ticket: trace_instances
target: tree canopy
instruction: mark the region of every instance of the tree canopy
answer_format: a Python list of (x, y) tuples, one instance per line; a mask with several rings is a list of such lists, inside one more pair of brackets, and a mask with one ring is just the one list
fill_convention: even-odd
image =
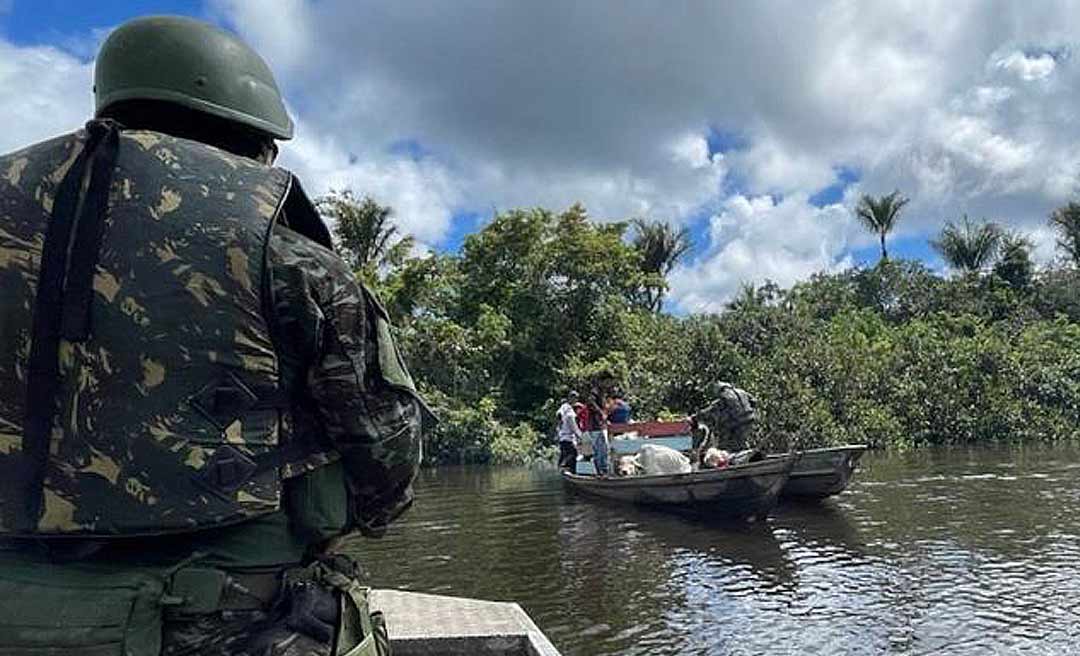
[[(676, 316), (658, 311), (641, 293), (665, 273), (648, 270), (623, 221), (593, 222), (579, 205), (560, 212), (537, 208), (499, 212), (484, 228), (466, 237), (460, 252), (383, 260), (373, 283), (394, 318), (396, 338), (422, 391), (443, 420), (424, 449), (429, 462), (517, 462), (551, 453), (554, 410), (568, 388), (585, 389), (596, 380), (613, 380), (627, 393), (637, 418), (682, 417), (706, 404), (710, 382), (732, 381), (754, 392), (763, 410), (754, 440), (764, 448), (785, 446), (786, 435), (797, 434), (806, 446), (858, 442), (903, 449), (922, 445), (1062, 439), (1080, 433), (1080, 269), (1031, 267), (1030, 246), (1021, 236), (1000, 236), (998, 257), (969, 258), (973, 274), (944, 278), (917, 261), (889, 259), (873, 267), (818, 274), (785, 290), (774, 283), (747, 284), (720, 314)], [(339, 234), (342, 251), (364, 277), (372, 271), (350, 248), (358, 242)]]

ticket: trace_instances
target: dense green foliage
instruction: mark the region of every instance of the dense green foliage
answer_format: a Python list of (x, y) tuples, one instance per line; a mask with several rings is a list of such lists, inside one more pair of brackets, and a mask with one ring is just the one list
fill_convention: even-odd
[(551, 453), (554, 407), (568, 388), (584, 389), (600, 376), (612, 378), (627, 391), (637, 418), (684, 416), (705, 404), (708, 382), (725, 379), (747, 388), (758, 397), (763, 414), (756, 435), (762, 445), (780, 449), (794, 438), (806, 446), (858, 442), (899, 449), (925, 445), (1072, 439), (1080, 432), (1080, 270), (1063, 266), (1035, 273), (1026, 241), (1011, 236), (1000, 244), (1000, 256), (989, 271), (942, 277), (911, 260), (883, 260), (877, 266), (819, 275), (785, 290), (771, 284), (744, 287), (721, 314), (678, 317), (654, 311), (655, 290), (664, 289), (663, 270), (657, 272), (625, 223), (596, 223), (578, 205), (560, 214), (539, 209), (502, 212), (480, 231), (467, 237), (460, 253), (407, 259), (385, 269), (375, 282), (393, 317), (412, 372), (443, 421), (428, 441), (429, 462), (522, 462)]

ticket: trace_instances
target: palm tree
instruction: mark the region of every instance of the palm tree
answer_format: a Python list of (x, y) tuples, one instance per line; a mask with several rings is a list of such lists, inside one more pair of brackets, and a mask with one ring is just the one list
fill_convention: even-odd
[(1032, 242), (1025, 235), (1008, 232), (1002, 235), (999, 251), (1000, 255), (993, 267), (994, 273), (1016, 290), (1024, 290), (1030, 287), (1034, 274), (1034, 265), (1031, 258)]
[(666, 288), (666, 278), (678, 263), (693, 246), (688, 227), (677, 228), (666, 222), (646, 220), (639, 218), (632, 221), (635, 231), (633, 244), (641, 256), (642, 268), (645, 272), (658, 275), (662, 280), (656, 287), (646, 290), (646, 306), (656, 312), (661, 309)]
[(357, 275), (367, 283), (377, 282), (380, 270), (403, 264), (416, 243), (413, 237), (401, 234), (397, 226), (392, 222), (393, 208), (381, 205), (369, 196), (358, 197), (350, 190), (331, 192), (315, 201), (321, 215), (331, 223), (334, 234), (343, 250), (343, 256)]
[(1057, 243), (1058, 247), (1065, 251), (1075, 265), (1080, 266), (1080, 203), (1074, 201), (1068, 203), (1064, 206), (1053, 211), (1049, 220), (1051, 227), (1057, 232), (1059, 237)]
[(855, 217), (867, 230), (879, 235), (882, 254), (882, 260), (887, 260), (886, 236), (895, 226), (901, 209), (911, 200), (902, 196), (898, 189), (891, 193), (877, 198), (867, 194), (862, 195), (855, 208)]
[(980, 271), (990, 264), (1001, 245), (1005, 232), (998, 224), (985, 221), (974, 223), (964, 214), (961, 226), (949, 220), (941, 231), (937, 239), (931, 240), (930, 244), (952, 268), (971, 273)]

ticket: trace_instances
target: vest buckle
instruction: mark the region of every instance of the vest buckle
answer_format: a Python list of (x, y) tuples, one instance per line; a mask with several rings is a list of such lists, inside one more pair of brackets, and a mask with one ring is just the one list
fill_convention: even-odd
[(226, 444), (218, 447), (206, 463), (204, 469), (199, 473), (198, 478), (214, 489), (227, 492), (233, 492), (251, 479), (258, 469), (258, 464), (249, 456), (243, 453), (234, 447)]

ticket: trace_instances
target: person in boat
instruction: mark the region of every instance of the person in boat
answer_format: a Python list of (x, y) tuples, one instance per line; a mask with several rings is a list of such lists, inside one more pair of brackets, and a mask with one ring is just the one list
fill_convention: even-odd
[(589, 432), (592, 439), (593, 455), (593, 461), (597, 476), (605, 476), (609, 474), (609, 444), (607, 428), (608, 421), (605, 407), (607, 400), (605, 396), (599, 388), (593, 388), (588, 401), (589, 413)]
[(713, 400), (689, 418), (692, 436), (692, 449), (696, 463), (701, 463), (707, 450), (713, 448), (733, 453), (749, 448), (749, 440), (757, 417), (756, 400), (750, 393), (725, 382), (717, 382), (712, 388)]
[(293, 126), (270, 70), (258, 54), (233, 34), (191, 18), (155, 16), (122, 23), (105, 39), (94, 65), (96, 116), (84, 128), (0, 157), (0, 335), (0, 598), (0, 652), (21, 654), (264, 655), (386, 654), (389, 640), (379, 615), (370, 613), (355, 563), (334, 549), (341, 537), (355, 533), (378, 538), (412, 502), (424, 420), (433, 420), (392, 342), (386, 311), (336, 253), (328, 229), (292, 174), (273, 166), (278, 141), (293, 137)]
[(608, 412), (608, 419), (609, 423), (622, 424), (631, 422), (631, 405), (626, 401), (622, 392), (617, 390), (613, 395), (610, 401), (610, 406)]
[(585, 431), (588, 430), (589, 418), (589, 413), (588, 406), (579, 400), (578, 400), (571, 404), (575, 412), (578, 426), (581, 431)]
[(578, 423), (578, 413), (574, 405), (582, 405), (578, 400), (578, 392), (570, 391), (567, 395), (566, 399), (556, 412), (557, 433), (560, 452), (558, 461), (560, 469), (573, 472), (575, 469), (578, 452), (577, 446), (582, 438), (583, 432)]

